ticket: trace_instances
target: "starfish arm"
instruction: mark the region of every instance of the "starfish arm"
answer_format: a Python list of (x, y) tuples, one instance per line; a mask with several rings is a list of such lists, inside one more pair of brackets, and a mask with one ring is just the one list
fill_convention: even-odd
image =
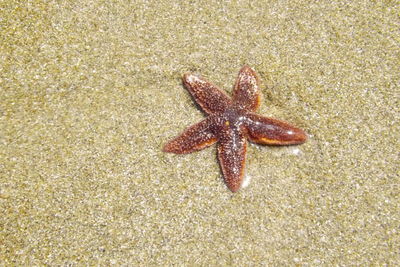
[(194, 99), (207, 114), (211, 114), (223, 112), (231, 103), (231, 99), (226, 93), (222, 91), (216, 86), (202, 78), (198, 76), (193, 74), (188, 73), (183, 75), (183, 82), (185, 86), (190, 92)]
[(233, 99), (234, 103), (240, 106), (241, 108), (253, 111), (257, 110), (260, 104), (261, 95), (259, 89), (259, 80), (254, 70), (248, 66), (244, 65), (239, 72), (234, 88), (233, 95)]
[(232, 192), (236, 192), (240, 189), (243, 179), (244, 175), (246, 152), (246, 139), (244, 135), (237, 131), (230, 129), (224, 129), (225, 132), (222, 138), (219, 139), (218, 152), (218, 157), (220, 165), (222, 170), (225, 183)]
[(253, 113), (248, 113), (244, 120), (244, 124), (247, 130), (247, 133), (249, 140), (255, 143), (269, 145), (287, 145), (300, 144), (306, 141), (307, 137), (304, 131), (289, 124), (285, 122), (278, 120), (261, 116)]
[(185, 154), (201, 150), (215, 143), (217, 139), (212, 130), (212, 122), (210, 116), (204, 120), (188, 128), (179, 136), (169, 142), (164, 146), (163, 151), (172, 153), (181, 154)]

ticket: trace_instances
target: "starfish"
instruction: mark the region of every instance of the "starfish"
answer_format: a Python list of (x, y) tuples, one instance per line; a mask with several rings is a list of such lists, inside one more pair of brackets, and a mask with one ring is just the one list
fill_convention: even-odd
[(232, 192), (238, 191), (242, 184), (244, 175), (247, 139), (252, 142), (264, 145), (291, 145), (304, 143), (307, 138), (304, 131), (285, 122), (271, 118), (264, 117), (255, 113), (260, 104), (261, 94), (259, 88), (259, 79), (253, 69), (245, 65), (240, 70), (234, 86), (232, 99), (216, 86), (199, 76), (189, 73), (183, 74), (183, 83), (190, 93), (195, 101), (208, 116), (208, 117), (186, 129), (182, 134), (169, 142), (164, 146), (163, 151), (179, 154), (185, 154), (201, 150), (218, 142), (217, 154), (225, 183)]

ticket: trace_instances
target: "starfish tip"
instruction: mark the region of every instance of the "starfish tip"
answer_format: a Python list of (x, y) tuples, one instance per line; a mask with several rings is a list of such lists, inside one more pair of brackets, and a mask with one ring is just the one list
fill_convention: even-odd
[(241, 70), (247, 70), (248, 69), (253, 70), (250, 66), (245, 64), (245, 65), (242, 66)]
[(231, 192), (236, 193), (241, 188), (241, 184), (240, 183), (236, 183), (232, 184), (233, 183), (227, 183), (227, 187), (229, 188)]
[(294, 132), (295, 140), (298, 142), (295, 144), (301, 144), (307, 141), (308, 137), (306, 133), (302, 130), (300, 129), (296, 129), (295, 134)]
[(170, 143), (168, 143), (164, 145), (162, 149), (163, 152), (171, 153), (175, 152), (174, 146)]
[(182, 77), (183, 82), (185, 83), (189, 83), (193, 82), (199, 78), (195, 75), (195, 74), (187, 72), (188, 73), (185, 73)]

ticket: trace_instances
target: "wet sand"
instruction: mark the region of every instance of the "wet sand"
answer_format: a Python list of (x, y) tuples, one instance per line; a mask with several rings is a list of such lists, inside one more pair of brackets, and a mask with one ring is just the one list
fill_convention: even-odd
[[(225, 4), (209, 1), (181, 4), (171, 1), (157, 1), (142, 3), (117, 3), (94, 1), (72, 5), (66, 1), (45, 3), (31, 1), (22, 5), (2, 4), (0, 43), (0, 211), (0, 262), (6, 265), (39, 265), (124, 264), (145, 266), (310, 265), (394, 265), (400, 261), (399, 206), (399, 83), (399, 5), (389, 1), (385, 4), (356, 1), (350, 4), (324, 3), (306, 5), (300, 1), (249, 4), (244, 2)], [(263, 96), (259, 113), (286, 121), (305, 130), (310, 137), (306, 144), (289, 147), (248, 146), (246, 174), (251, 179), (249, 186), (234, 194), (224, 185), (216, 156), (216, 146), (188, 155), (165, 154), (161, 150), (164, 143), (204, 117), (181, 83), (182, 74), (189, 71), (199, 73), (229, 93), (239, 70), (244, 63), (250, 65), (259, 74)]]

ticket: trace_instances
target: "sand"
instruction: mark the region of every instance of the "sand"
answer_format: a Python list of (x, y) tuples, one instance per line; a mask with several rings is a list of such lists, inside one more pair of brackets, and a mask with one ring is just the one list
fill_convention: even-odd
[[(197, 266), (362, 265), (394, 266), (400, 262), (399, 204), (400, 68), (399, 46), (400, 40), (400, 5), (395, 1), (320, 1), (307, 4), (303, 1), (185, 1), (184, 5), (176, 1), (51, 1), (3, 1), (0, 8), (0, 265), (63, 265)], [(197, 72), (230, 93), (238, 71), (245, 64), (251, 65), (260, 76), (263, 96), (259, 114), (287, 121), (305, 130), (310, 138), (304, 145), (288, 147), (248, 146), (246, 174), (251, 179), (249, 186), (234, 194), (224, 185), (216, 156), (216, 146), (188, 155), (165, 154), (161, 150), (163, 144), (204, 117), (181, 83), (182, 73)]]

